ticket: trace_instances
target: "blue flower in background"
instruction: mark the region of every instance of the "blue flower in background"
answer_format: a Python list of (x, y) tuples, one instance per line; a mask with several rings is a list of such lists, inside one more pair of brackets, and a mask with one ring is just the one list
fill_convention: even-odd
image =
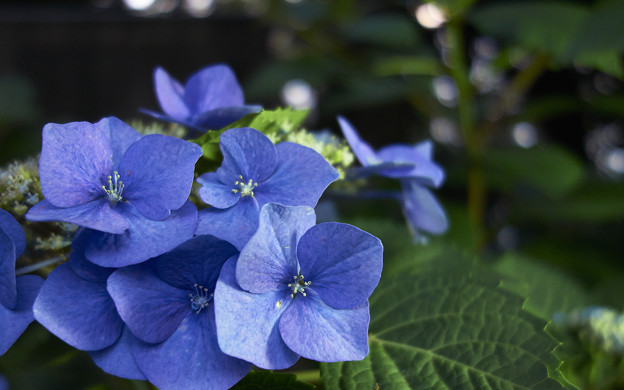
[(357, 171), (361, 174), (374, 174), (399, 180), (402, 187), (402, 193), (400, 198), (408, 223), (414, 234), (423, 231), (434, 234), (440, 234), (448, 230), (448, 222), (444, 211), (429, 188), (438, 188), (444, 180), (444, 170), (433, 161), (433, 145), (431, 141), (425, 141), (413, 146), (401, 144), (390, 145), (382, 148), (376, 152), (365, 142), (361, 139), (352, 125), (344, 117), (338, 117), (338, 121), (345, 137), (363, 167)]
[(197, 234), (211, 234), (228, 241), (241, 249), (257, 228), (259, 211), (263, 205), (272, 202), (288, 205), (301, 205), (314, 207), (327, 186), (339, 177), (338, 173), (320, 154), (309, 148), (295, 143), (285, 142), (275, 145), (263, 133), (251, 128), (239, 128), (226, 131), (220, 136), (220, 147), (223, 154), (223, 163), (217, 171), (203, 174), (197, 180), (202, 186), (198, 192), (202, 200), (214, 207), (200, 212)]
[(94, 124), (86, 122), (74, 122), (66, 124), (47, 124), (43, 130), (43, 143), (39, 167), (41, 189), (45, 199), (30, 209), (26, 217), (34, 221), (63, 221), (83, 226), (90, 236), (86, 251), (86, 258), (102, 266), (117, 267), (140, 262), (171, 249), (192, 236), (197, 218), (195, 207), (187, 201), (193, 181), (195, 163), (202, 153), (201, 148), (189, 142), (163, 135), (141, 135), (119, 119), (110, 116)]
[[(116, 270), (108, 279), (108, 290), (113, 299), (121, 317), (137, 340), (131, 347), (137, 365), (151, 383), (162, 389), (227, 389), (240, 380), (251, 369), (251, 364), (224, 354), (219, 348), (217, 341), (213, 296), (214, 287), (223, 263), (228, 259), (236, 256), (239, 252), (230, 244), (211, 236), (203, 235), (189, 240), (171, 251), (144, 263)], [(249, 326), (241, 321), (236, 326)]]
[(251, 362), (259, 367), (267, 369), (283, 369), (295, 363), (300, 356), (318, 361), (327, 362), (363, 359), (368, 353), (368, 333), (369, 315), (368, 298), (378, 283), (381, 274), (383, 248), (379, 239), (353, 226), (340, 223), (323, 223), (316, 225), (314, 211), (306, 206), (289, 207), (272, 203), (261, 208), (259, 228), (242, 251), (238, 259), (232, 258), (224, 264), (215, 292), (215, 310), (219, 345), (225, 353)]
[[(146, 379), (135, 363), (130, 347), (133, 337), (118, 314), (113, 301), (108, 292), (106, 281), (115, 268), (105, 268), (93, 264), (84, 257), (85, 235), (73, 240), (70, 261), (57, 266), (50, 274), (43, 285), (33, 307), (33, 312), (36, 320), (51, 332), (70, 345), (80, 350), (89, 351), (95, 363), (106, 372), (118, 376), (131, 379)], [(89, 309), (84, 309), (87, 302)]]
[(33, 275), (27, 275), (16, 277), (15, 270), (16, 259), (25, 251), (26, 240), (22, 229), (18, 222), (7, 212), (0, 208), (0, 357), (8, 350), (34, 319), (32, 311), (33, 303), (43, 282), (43, 278)]
[(140, 111), (159, 119), (180, 124), (201, 131), (220, 129), (250, 113), (260, 112), (261, 107), (256, 105), (245, 105), (243, 92), (233, 72), (229, 66), (222, 64), (218, 64), (203, 68), (192, 75), (183, 86), (174, 79), (161, 67), (156, 68), (154, 72), (154, 84), (158, 100), (164, 114), (144, 109)]

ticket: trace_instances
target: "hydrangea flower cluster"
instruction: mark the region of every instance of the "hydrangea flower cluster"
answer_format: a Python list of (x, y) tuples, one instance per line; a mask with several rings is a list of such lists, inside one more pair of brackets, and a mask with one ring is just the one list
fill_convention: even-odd
[[(328, 186), (340, 177), (338, 171), (314, 150), (293, 142), (274, 143), (258, 129), (245, 127), (223, 130), (218, 138), (223, 161), (215, 172), (196, 172), (196, 165), (203, 148), (191, 142), (160, 134), (142, 135), (114, 116), (95, 123), (81, 122), (45, 125), (39, 171), (42, 199), (25, 216), (30, 221), (62, 221), (80, 226), (72, 241), (69, 261), (54, 268), (45, 281), (33, 275), (15, 277), (15, 260), (24, 250), (26, 240), (19, 224), (5, 211), (0, 211), (0, 354), (5, 352), (34, 318), (56, 336), (79, 350), (88, 351), (96, 364), (110, 374), (132, 379), (145, 379), (162, 389), (227, 389), (244, 377), (253, 365), (266, 369), (290, 368), (300, 357), (325, 362), (363, 359), (368, 353), (369, 298), (381, 278), (383, 248), (380, 240), (354, 226), (332, 222), (316, 224), (315, 206)], [(149, 112), (154, 116), (202, 131), (222, 127), (259, 108), (244, 105), (242, 91), (232, 71), (226, 65), (214, 65), (196, 72), (183, 87), (160, 67), (154, 73), (156, 92), (164, 114)], [(405, 206), (417, 227), (434, 233), (443, 230), (441, 210), (426, 188), (440, 185), (444, 175), (431, 159), (431, 145), (389, 147), (375, 154), (341, 118), (341, 125), (359, 160), (377, 173), (402, 180), (406, 198), (417, 199)], [(203, 210), (199, 212), (189, 198), (196, 173)]]

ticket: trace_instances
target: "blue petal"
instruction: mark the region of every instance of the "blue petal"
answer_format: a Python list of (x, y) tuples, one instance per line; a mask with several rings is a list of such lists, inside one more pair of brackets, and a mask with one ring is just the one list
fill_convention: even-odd
[(312, 208), (304, 206), (292, 206), (288, 207), (273, 203), (269, 203), (261, 209), (259, 226), (257, 231), (242, 250), (237, 264), (236, 277), (239, 284), (244, 290), (255, 293), (263, 293), (280, 289), (292, 281), (293, 277), (298, 275), (297, 250), (297, 243), (302, 235), (315, 224), (315, 214)]
[(345, 310), (338, 310), (324, 304), (315, 292), (311, 291), (305, 297), (297, 296), (294, 301), (282, 315), (279, 326), (282, 337), (288, 347), (305, 358), (322, 362), (330, 362), (360, 360), (368, 355), (368, 326), (370, 319), (368, 302), (357, 308)]
[(223, 162), (221, 166), (217, 171), (220, 181), (226, 185), (230, 184), (235, 187), (235, 182), (241, 180), (238, 175), (242, 176), (244, 181), (252, 180), (252, 182), (262, 182), (272, 174), (277, 165), (277, 153), (273, 144), (263, 133), (251, 128), (237, 128), (228, 130), (221, 135), (220, 140), (220, 146), (223, 156)]
[(170, 217), (160, 221), (155, 221), (144, 217), (130, 205), (123, 203), (126, 218), (130, 225), (129, 229), (122, 234), (111, 234), (94, 231), (89, 231), (90, 236), (86, 245), (85, 254), (88, 260), (103, 267), (121, 267), (142, 262), (148, 259), (167, 252), (192, 237), (196, 227), (197, 219), (197, 210), (192, 202), (188, 201), (183, 207), (173, 212)]
[(37, 321), (58, 337), (70, 345), (81, 350), (97, 350), (105, 348), (113, 344), (120, 336), (123, 329), (123, 323), (117, 312), (114, 304), (106, 289), (106, 283), (99, 283), (87, 281), (80, 278), (73, 272), (69, 264), (61, 264), (52, 271), (43, 286), (33, 306), (34, 315)]
[(210, 208), (201, 210), (199, 213), (196, 235), (205, 234), (209, 234), (229, 242), (240, 250), (244, 247), (252, 236), (256, 231), (258, 226), (259, 212), (255, 200), (247, 199), (243, 199), (236, 205), (227, 209)]
[(46, 199), (57, 207), (70, 207), (79, 205), (107, 195), (101, 187), (107, 184), (107, 177), (113, 173), (112, 150), (107, 135), (94, 125), (87, 122), (74, 122), (62, 125), (50, 123), (44, 126), (43, 133), (43, 141), (39, 167), (39, 173), (41, 181), (41, 190)]
[(212, 129), (210, 130), (220, 129), (240, 119), (249, 114), (259, 112), (262, 108), (262, 106), (256, 105), (242, 105), (238, 106), (218, 108), (200, 113), (192, 117), (190, 121), (199, 127), (205, 130)]
[(104, 371), (110, 374), (127, 379), (142, 380), (146, 379), (136, 364), (132, 351), (131, 345), (136, 339), (125, 325), (122, 336), (112, 345), (104, 349), (96, 351), (90, 351), (90, 354), (95, 364)]
[(173, 117), (169, 115), (153, 111), (148, 109), (140, 108), (139, 111), (152, 117), (160, 120), (168, 122), (177, 123), (181, 125), (205, 133), (206, 129), (196, 125), (189, 120), (185, 120)]
[(341, 116), (338, 116), (338, 121), (344, 136), (351, 147), (351, 148), (358, 159), (363, 166), (375, 165), (382, 162), (377, 156), (374, 150), (367, 143), (362, 140), (357, 132), (350, 122)]
[(381, 275), (383, 260), (383, 248), (380, 240), (368, 233), (350, 225), (332, 222), (318, 224), (312, 227), (302, 236), (298, 244), (297, 253), (302, 274), (306, 281), (311, 281), (311, 288), (318, 293), (321, 299), (330, 306), (337, 309), (350, 309), (360, 306), (366, 301), (377, 285)]
[(380, 172), (380, 174), (388, 177), (399, 178), (419, 178), (422, 183), (429, 186), (438, 187), (442, 184), (445, 175), (441, 167), (429, 159), (427, 159), (420, 153), (426, 153), (419, 149), (427, 148), (426, 144), (419, 144), (420, 146), (415, 147), (407, 145), (396, 144), (387, 146), (379, 150), (378, 155), (383, 161), (403, 163), (405, 162), (414, 164), (414, 169), (409, 172), (398, 172), (388, 171)]
[(244, 97), (243, 92), (231, 68), (223, 64), (218, 64), (203, 68), (192, 75), (185, 84), (184, 99), (187, 106), (193, 114), (199, 114), (213, 109), (227, 107), (244, 105)]
[(26, 238), (20, 223), (16, 221), (14, 217), (9, 213), (4, 210), (0, 209), (0, 230), (4, 231), (8, 236), (13, 243), (15, 247), (15, 257), (19, 257), (23, 253), (26, 246)]
[(146, 342), (155, 343), (163, 341), (174, 332), (186, 314), (192, 312), (189, 295), (192, 285), (186, 291), (171, 286), (160, 280), (153, 267), (146, 263), (119, 269), (110, 276), (107, 283), (109, 292), (121, 317), (128, 327), (136, 337)]
[(101, 267), (87, 260), (83, 253), (91, 231), (81, 228), (75, 235), (72, 244), (72, 251), (70, 255), (69, 265), (75, 274), (82, 279), (86, 281), (105, 284), (109, 276), (117, 268), (109, 268)]
[(15, 247), (10, 237), (0, 228), (0, 305), (12, 310), (17, 306), (17, 295), (15, 275), (15, 263), (16, 259), (15, 252)]
[(0, 324), (4, 324), (0, 328), (0, 356), (4, 354), (14, 343), (34, 319), (32, 307), (35, 299), (44, 280), (38, 276), (32, 275), (25, 275), (17, 278), (16, 282), (18, 295), (17, 304), (14, 310), (9, 310), (0, 304)]
[(198, 177), (197, 182), (203, 186), (199, 188), (199, 195), (203, 202), (219, 209), (224, 209), (234, 205), (241, 199), (241, 195), (232, 191), (234, 189), (239, 189), (233, 182), (229, 184), (222, 184), (216, 172), (208, 172)]
[(212, 293), (222, 266), (226, 260), (238, 254), (238, 250), (229, 243), (209, 235), (203, 235), (192, 238), (171, 251), (154, 259), (156, 272), (161, 280), (170, 285), (178, 288), (191, 290), (195, 283), (202, 286)]
[(403, 207), (408, 222), (412, 230), (416, 232), (422, 230), (434, 234), (440, 234), (445, 232), (448, 228), (448, 222), (444, 211), (430, 190), (425, 187), (421, 186), (418, 180), (402, 180), (403, 196)]
[(215, 313), (219, 346), (224, 353), (250, 362), (259, 367), (266, 369), (283, 369), (291, 366), (298, 360), (299, 356), (291, 351), (283, 341), (279, 333), (278, 320), (291, 301), (290, 292), (287, 288), (263, 294), (255, 294), (244, 291), (238, 286), (235, 277), (236, 259), (230, 259), (223, 266), (215, 291)]
[(251, 368), (251, 364), (229, 356), (221, 352), (217, 343), (214, 312), (210, 306), (207, 311), (199, 314), (189, 313), (184, 319), (176, 331), (166, 340), (159, 344), (149, 344), (138, 342), (133, 344), (133, 351), (138, 366), (152, 384), (161, 389), (228, 389), (246, 375)]
[(106, 135), (109, 141), (112, 152), (113, 164), (114, 169), (117, 169), (122, 158), (129, 146), (141, 138), (141, 134), (139, 133), (127, 124), (116, 117), (108, 117), (102, 119), (94, 125), (98, 130)]
[(123, 199), (130, 201), (145, 217), (159, 221), (170, 215), (170, 210), (176, 210), (183, 206), (189, 196), (194, 177), (194, 168), (196, 162), (202, 154), (202, 150), (198, 145), (172, 137), (158, 134), (151, 134), (143, 137), (128, 148), (119, 166), (119, 173), (125, 185), (123, 195)]
[(180, 120), (184, 120), (190, 116), (190, 112), (183, 99), (184, 89), (180, 83), (174, 79), (161, 67), (157, 67), (154, 72), (154, 85), (159, 103), (162, 109), (167, 115)]
[(102, 198), (97, 200), (72, 207), (57, 207), (45, 199), (33, 206), (26, 215), (26, 218), (31, 221), (61, 221), (70, 223), (107, 233), (118, 234), (122, 233), (128, 229), (130, 225), (126, 218), (122, 214), (122, 204), (116, 203), (112, 203), (106, 198)]
[(276, 146), (278, 161), (275, 171), (266, 181), (260, 183), (255, 194), (260, 206), (272, 202), (293, 206), (302, 205), (314, 207), (326, 188), (339, 177), (339, 173), (318, 153), (312, 149), (295, 143), (283, 142)]

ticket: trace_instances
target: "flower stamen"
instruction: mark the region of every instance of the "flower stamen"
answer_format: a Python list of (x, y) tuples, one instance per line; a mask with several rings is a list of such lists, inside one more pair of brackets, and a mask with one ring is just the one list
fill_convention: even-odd
[(120, 176), (116, 170), (113, 174), (108, 176), (108, 189), (104, 186), (100, 187), (105, 191), (109, 198), (113, 202), (117, 202), (123, 200), (122, 196), (123, 190), (125, 186), (121, 180), (119, 180)]
[(253, 189), (259, 184), (250, 179), (246, 183), (242, 175), (238, 175), (239, 179), (233, 183), (240, 188), (231, 189), (233, 193), (240, 193), (242, 197), (249, 196), (254, 197)]
[(191, 304), (191, 308), (198, 314), (205, 308), (209, 305), (213, 298), (213, 294), (208, 294), (208, 289), (196, 283), (193, 285), (196, 293), (189, 293)]
[(302, 293), (300, 294), (305, 297), (306, 296), (305, 289), (311, 285), (311, 281), (305, 281), (305, 279), (303, 275), (298, 275), (300, 276), (293, 276), (295, 282), (291, 283), (288, 284), (288, 286), (293, 292), (290, 294), (291, 298), (295, 298), (295, 297), (298, 293)]

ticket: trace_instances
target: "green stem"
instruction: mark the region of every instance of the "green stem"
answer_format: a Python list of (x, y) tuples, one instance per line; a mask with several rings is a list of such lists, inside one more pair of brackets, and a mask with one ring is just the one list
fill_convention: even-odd
[(474, 90), (470, 82), (468, 69), (463, 31), (463, 19), (459, 16), (448, 22), (446, 29), (448, 44), (450, 72), (456, 83), (459, 95), (458, 100), (459, 121), (465, 145), (468, 162), (468, 186), (467, 191), (469, 216), (475, 240), (475, 245), (478, 250), (483, 246), (485, 229), (483, 221), (486, 193), (485, 177), (481, 161), (483, 151), (481, 134), (477, 131), (476, 124), (474, 101)]
[(18, 276), (33, 272), (46, 267), (50, 265), (58, 263), (65, 260), (65, 256), (59, 256), (47, 260), (30, 265), (20, 268), (16, 269), (15, 273), (17, 277)]

